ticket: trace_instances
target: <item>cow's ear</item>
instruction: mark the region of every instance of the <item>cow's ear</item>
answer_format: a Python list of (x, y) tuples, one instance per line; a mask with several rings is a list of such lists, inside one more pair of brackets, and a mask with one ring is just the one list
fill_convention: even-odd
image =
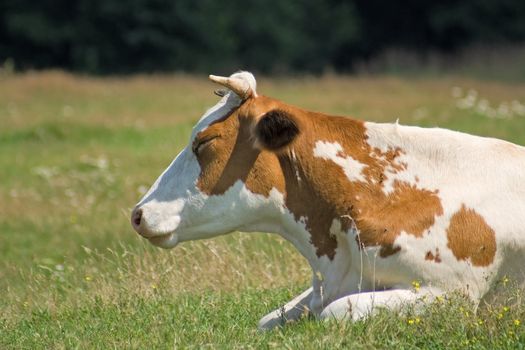
[(260, 148), (272, 151), (279, 151), (291, 144), (300, 132), (300, 129), (296, 118), (288, 112), (278, 109), (274, 109), (266, 113), (259, 118), (254, 129), (254, 134), (256, 142), (256, 146)]

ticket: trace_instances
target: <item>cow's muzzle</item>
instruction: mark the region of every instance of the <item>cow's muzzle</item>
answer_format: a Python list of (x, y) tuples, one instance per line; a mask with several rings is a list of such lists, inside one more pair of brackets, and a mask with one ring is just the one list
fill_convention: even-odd
[(153, 232), (149, 228), (146, 221), (143, 216), (144, 211), (141, 207), (137, 207), (132, 211), (131, 218), (131, 224), (135, 231), (140, 235), (150, 241), (150, 243), (156, 246), (167, 249), (172, 248), (177, 245), (179, 239), (177, 234), (173, 232)]

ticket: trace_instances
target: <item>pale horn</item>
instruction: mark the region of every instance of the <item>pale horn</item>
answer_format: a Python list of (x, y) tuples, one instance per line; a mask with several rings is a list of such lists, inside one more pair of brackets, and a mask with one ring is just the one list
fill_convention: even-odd
[(249, 83), (243, 79), (239, 78), (226, 77), (211, 75), (209, 75), (209, 79), (214, 82), (226, 87), (232, 91), (236, 94), (243, 100), (249, 98), (253, 93)]

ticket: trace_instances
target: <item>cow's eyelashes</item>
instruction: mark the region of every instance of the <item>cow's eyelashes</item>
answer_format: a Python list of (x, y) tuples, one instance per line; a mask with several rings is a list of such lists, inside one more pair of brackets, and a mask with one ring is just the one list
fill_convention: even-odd
[(199, 155), (199, 152), (203, 150), (205, 147), (209, 145), (211, 141), (219, 137), (219, 135), (214, 135), (200, 140), (196, 140), (193, 145), (192, 150), (195, 155)]
[(218, 89), (214, 91), (214, 94), (220, 97), (224, 97), (227, 93), (229, 91), (222, 89)]

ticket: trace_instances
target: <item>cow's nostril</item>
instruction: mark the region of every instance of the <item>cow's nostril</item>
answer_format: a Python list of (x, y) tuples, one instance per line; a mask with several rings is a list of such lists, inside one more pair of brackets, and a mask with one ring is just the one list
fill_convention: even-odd
[(135, 229), (138, 229), (140, 227), (142, 216), (142, 209), (138, 208), (137, 208), (133, 211), (131, 220), (133, 225)]

